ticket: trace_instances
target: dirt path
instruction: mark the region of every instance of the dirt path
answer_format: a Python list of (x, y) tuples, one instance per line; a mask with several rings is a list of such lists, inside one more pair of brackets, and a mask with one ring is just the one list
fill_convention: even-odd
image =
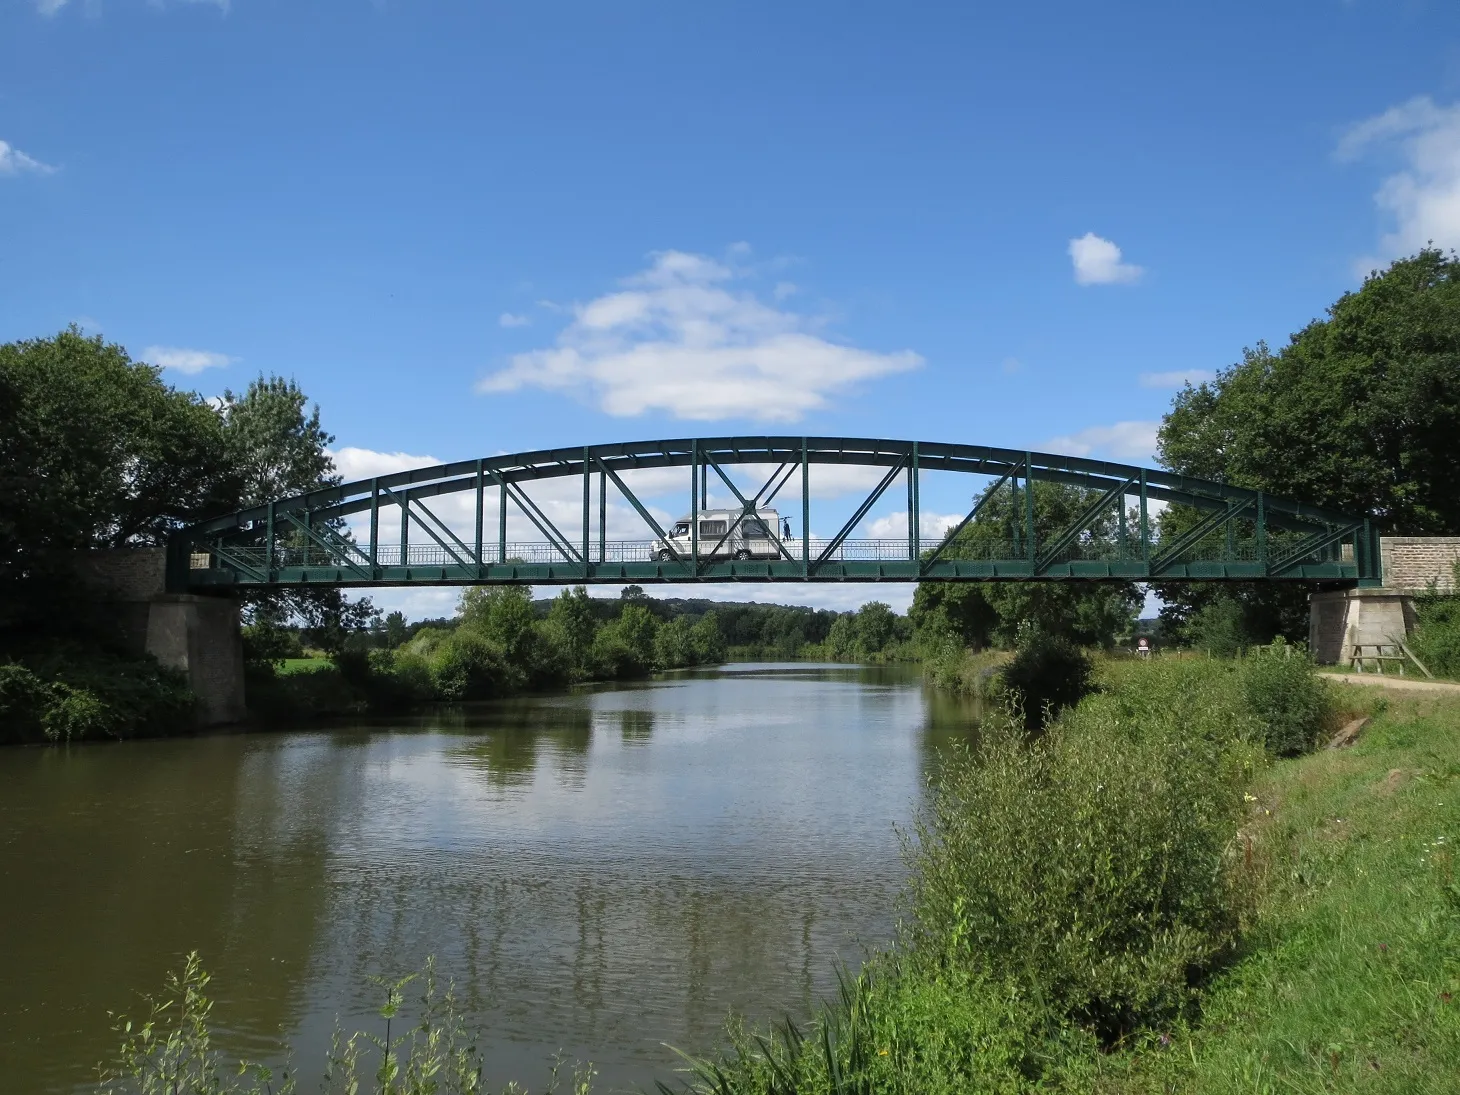
[(1380, 675), (1372, 673), (1325, 673), (1320, 674), (1324, 678), (1353, 684), (1379, 686), (1394, 689), (1404, 689), (1420, 691), (1460, 692), (1460, 683)]

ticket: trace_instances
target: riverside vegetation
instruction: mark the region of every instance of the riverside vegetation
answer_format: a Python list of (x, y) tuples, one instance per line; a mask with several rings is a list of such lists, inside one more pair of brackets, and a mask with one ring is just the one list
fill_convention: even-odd
[[(677, 1088), (712, 1095), (1030, 1092), (1444, 1092), (1460, 1065), (1460, 888), (1451, 847), (1460, 836), (1460, 702), (1447, 697), (1393, 698), (1323, 682), (1304, 658), (1266, 653), (1239, 659), (1100, 660), (1088, 694), (1031, 732), (1017, 706), (986, 717), (975, 742), (947, 756), (906, 845), (910, 874), (896, 942), (842, 980), (842, 990), (808, 1024), (730, 1025), (725, 1052), (690, 1062)], [(367, 1090), (397, 1095), (488, 1090), (483, 1064), (433, 975), (424, 978), (409, 1037), (391, 1042), (384, 1023), (404, 1014), (398, 987), (373, 1035), (339, 1036), (330, 1057), (331, 1078), (352, 1075)], [(161, 1009), (144, 1035), (133, 1025), (107, 1092), (288, 1091), (286, 1077), (224, 1068), (210, 1041), (200, 970), (192, 964), (171, 985), (177, 1006)], [(1341, 722), (1362, 713), (1373, 720), (1350, 749), (1317, 749)], [(572, 1083), (586, 1091), (592, 1075), (581, 1069)]]

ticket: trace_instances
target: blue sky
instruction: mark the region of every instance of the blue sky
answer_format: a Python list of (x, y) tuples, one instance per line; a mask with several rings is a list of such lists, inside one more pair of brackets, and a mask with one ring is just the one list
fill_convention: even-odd
[[(956, 440), (1149, 460), (1154, 429), (1180, 378), (1219, 370), (1259, 338), (1280, 343), (1376, 264), (1425, 242), (1460, 243), (1460, 5), (1406, 0), (1315, 0), (1229, 4), (491, 3), (244, 0), (0, 0), (0, 340), (41, 335), (79, 321), (210, 395), (263, 371), (293, 375), (321, 405), (348, 474), (541, 446), (704, 433), (795, 432)], [(795, 588), (781, 599), (842, 605), (891, 591)], [(967, 485), (924, 489), (934, 514), (964, 509)], [(391, 595), (418, 612), (449, 604), (446, 592)]]

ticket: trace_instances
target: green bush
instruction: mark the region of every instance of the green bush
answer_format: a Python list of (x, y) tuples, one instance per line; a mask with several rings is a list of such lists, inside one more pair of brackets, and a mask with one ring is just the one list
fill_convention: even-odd
[(1224, 959), (1234, 941), (1244, 896), (1226, 852), (1243, 813), (1242, 789), (1253, 763), (1254, 750), (1214, 729), (1194, 726), (1168, 715), (1138, 727), (1122, 722), (1113, 706), (1096, 704), (1071, 711), (1033, 740), (1012, 717), (985, 719), (978, 743), (948, 759), (917, 832), (911, 887), (911, 948), (921, 959), (996, 981), (1013, 979), (1026, 997), (1041, 1001), (1053, 1019), (1091, 1029), (1108, 1044), (1139, 1028), (1170, 1019), (1188, 1007), (1202, 978)]
[(63, 683), (52, 686), (50, 698), (42, 715), (42, 724), (45, 737), (50, 741), (69, 742), (89, 737), (119, 736), (118, 732), (124, 726), (122, 713), (86, 688), (76, 688)]
[(1009, 697), (1022, 712), (1026, 727), (1033, 732), (1043, 726), (1048, 717), (1078, 702), (1092, 690), (1093, 665), (1089, 658), (1068, 639), (1034, 628), (1022, 628), (1014, 657), (1001, 671), (1001, 683)]
[(1317, 676), (1305, 652), (1285, 644), (1280, 637), (1271, 647), (1251, 654), (1241, 662), (1241, 673), (1247, 707), (1262, 724), (1266, 746), (1274, 755), (1291, 756), (1309, 751), (1327, 726), (1331, 705), (1326, 683)]
[(16, 743), (36, 740), (42, 736), (42, 718), (49, 696), (49, 688), (30, 668), (14, 663), (0, 664), (0, 744)]
[(1460, 678), (1460, 596), (1432, 594), (1415, 598), (1418, 628), (1407, 642), (1415, 654), (1431, 672), (1441, 677)]
[(454, 632), (438, 646), (431, 661), (431, 672), (437, 694), (443, 699), (450, 701), (487, 699), (517, 690), (523, 684), (523, 674), (507, 661), (501, 649), (474, 630), (463, 627)]
[(25, 664), (0, 665), (0, 741), (72, 741), (106, 737), (117, 738), (178, 733), (191, 728), (194, 698), (181, 674), (165, 668), (150, 658), (130, 658), (79, 643), (64, 643), (45, 647), (32, 653)]

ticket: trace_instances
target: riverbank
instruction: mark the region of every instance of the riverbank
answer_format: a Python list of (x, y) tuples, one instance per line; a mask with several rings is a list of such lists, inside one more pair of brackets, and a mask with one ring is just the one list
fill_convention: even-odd
[[(903, 933), (853, 977), (813, 1025), (729, 1029), (732, 1052), (703, 1062), (693, 1088), (714, 1095), (768, 1095), (772, 1092), (1120, 1092), (1207, 1095), (1257, 1091), (1447, 1092), (1460, 1064), (1460, 896), (1451, 846), (1460, 838), (1460, 698), (1322, 683), (1297, 659), (1270, 659), (1259, 666), (1306, 674), (1324, 704), (1289, 702), (1302, 683), (1275, 690), (1239, 662), (1173, 659), (1102, 664), (1098, 693), (1067, 712), (1030, 745), (1019, 722), (990, 720), (977, 744), (953, 751), (917, 828)], [(1369, 719), (1350, 746), (1327, 747), (1336, 728)], [(1274, 742), (1299, 755), (1274, 757)]]
[[(1460, 894), (1451, 847), (1460, 836), (1460, 697), (1329, 686), (1327, 709), (1307, 755), (1267, 760), (1251, 749), (1256, 731), (1232, 662), (1105, 666), (1105, 691), (1060, 718), (1032, 760), (1010, 741), (981, 748), (974, 761), (993, 781), (970, 768), (956, 774), (920, 830), (907, 936), (849, 983), (806, 1040), (787, 1028), (758, 1040), (740, 1034), (731, 1057), (701, 1064), (695, 1090), (723, 1095), (786, 1091), (1219, 1093), (1283, 1091), (1449, 1092), (1460, 1069)], [(1179, 740), (1195, 748), (1201, 787), (1163, 760)], [(1327, 749), (1321, 738), (1355, 717), (1369, 719), (1352, 747)], [(1213, 870), (1170, 887), (1193, 860)], [(1184, 974), (1161, 977), (1174, 947)], [(997, 793), (1000, 784), (1023, 792), (1018, 804)], [(1147, 889), (1152, 866), (1162, 871), (1162, 885)]]

